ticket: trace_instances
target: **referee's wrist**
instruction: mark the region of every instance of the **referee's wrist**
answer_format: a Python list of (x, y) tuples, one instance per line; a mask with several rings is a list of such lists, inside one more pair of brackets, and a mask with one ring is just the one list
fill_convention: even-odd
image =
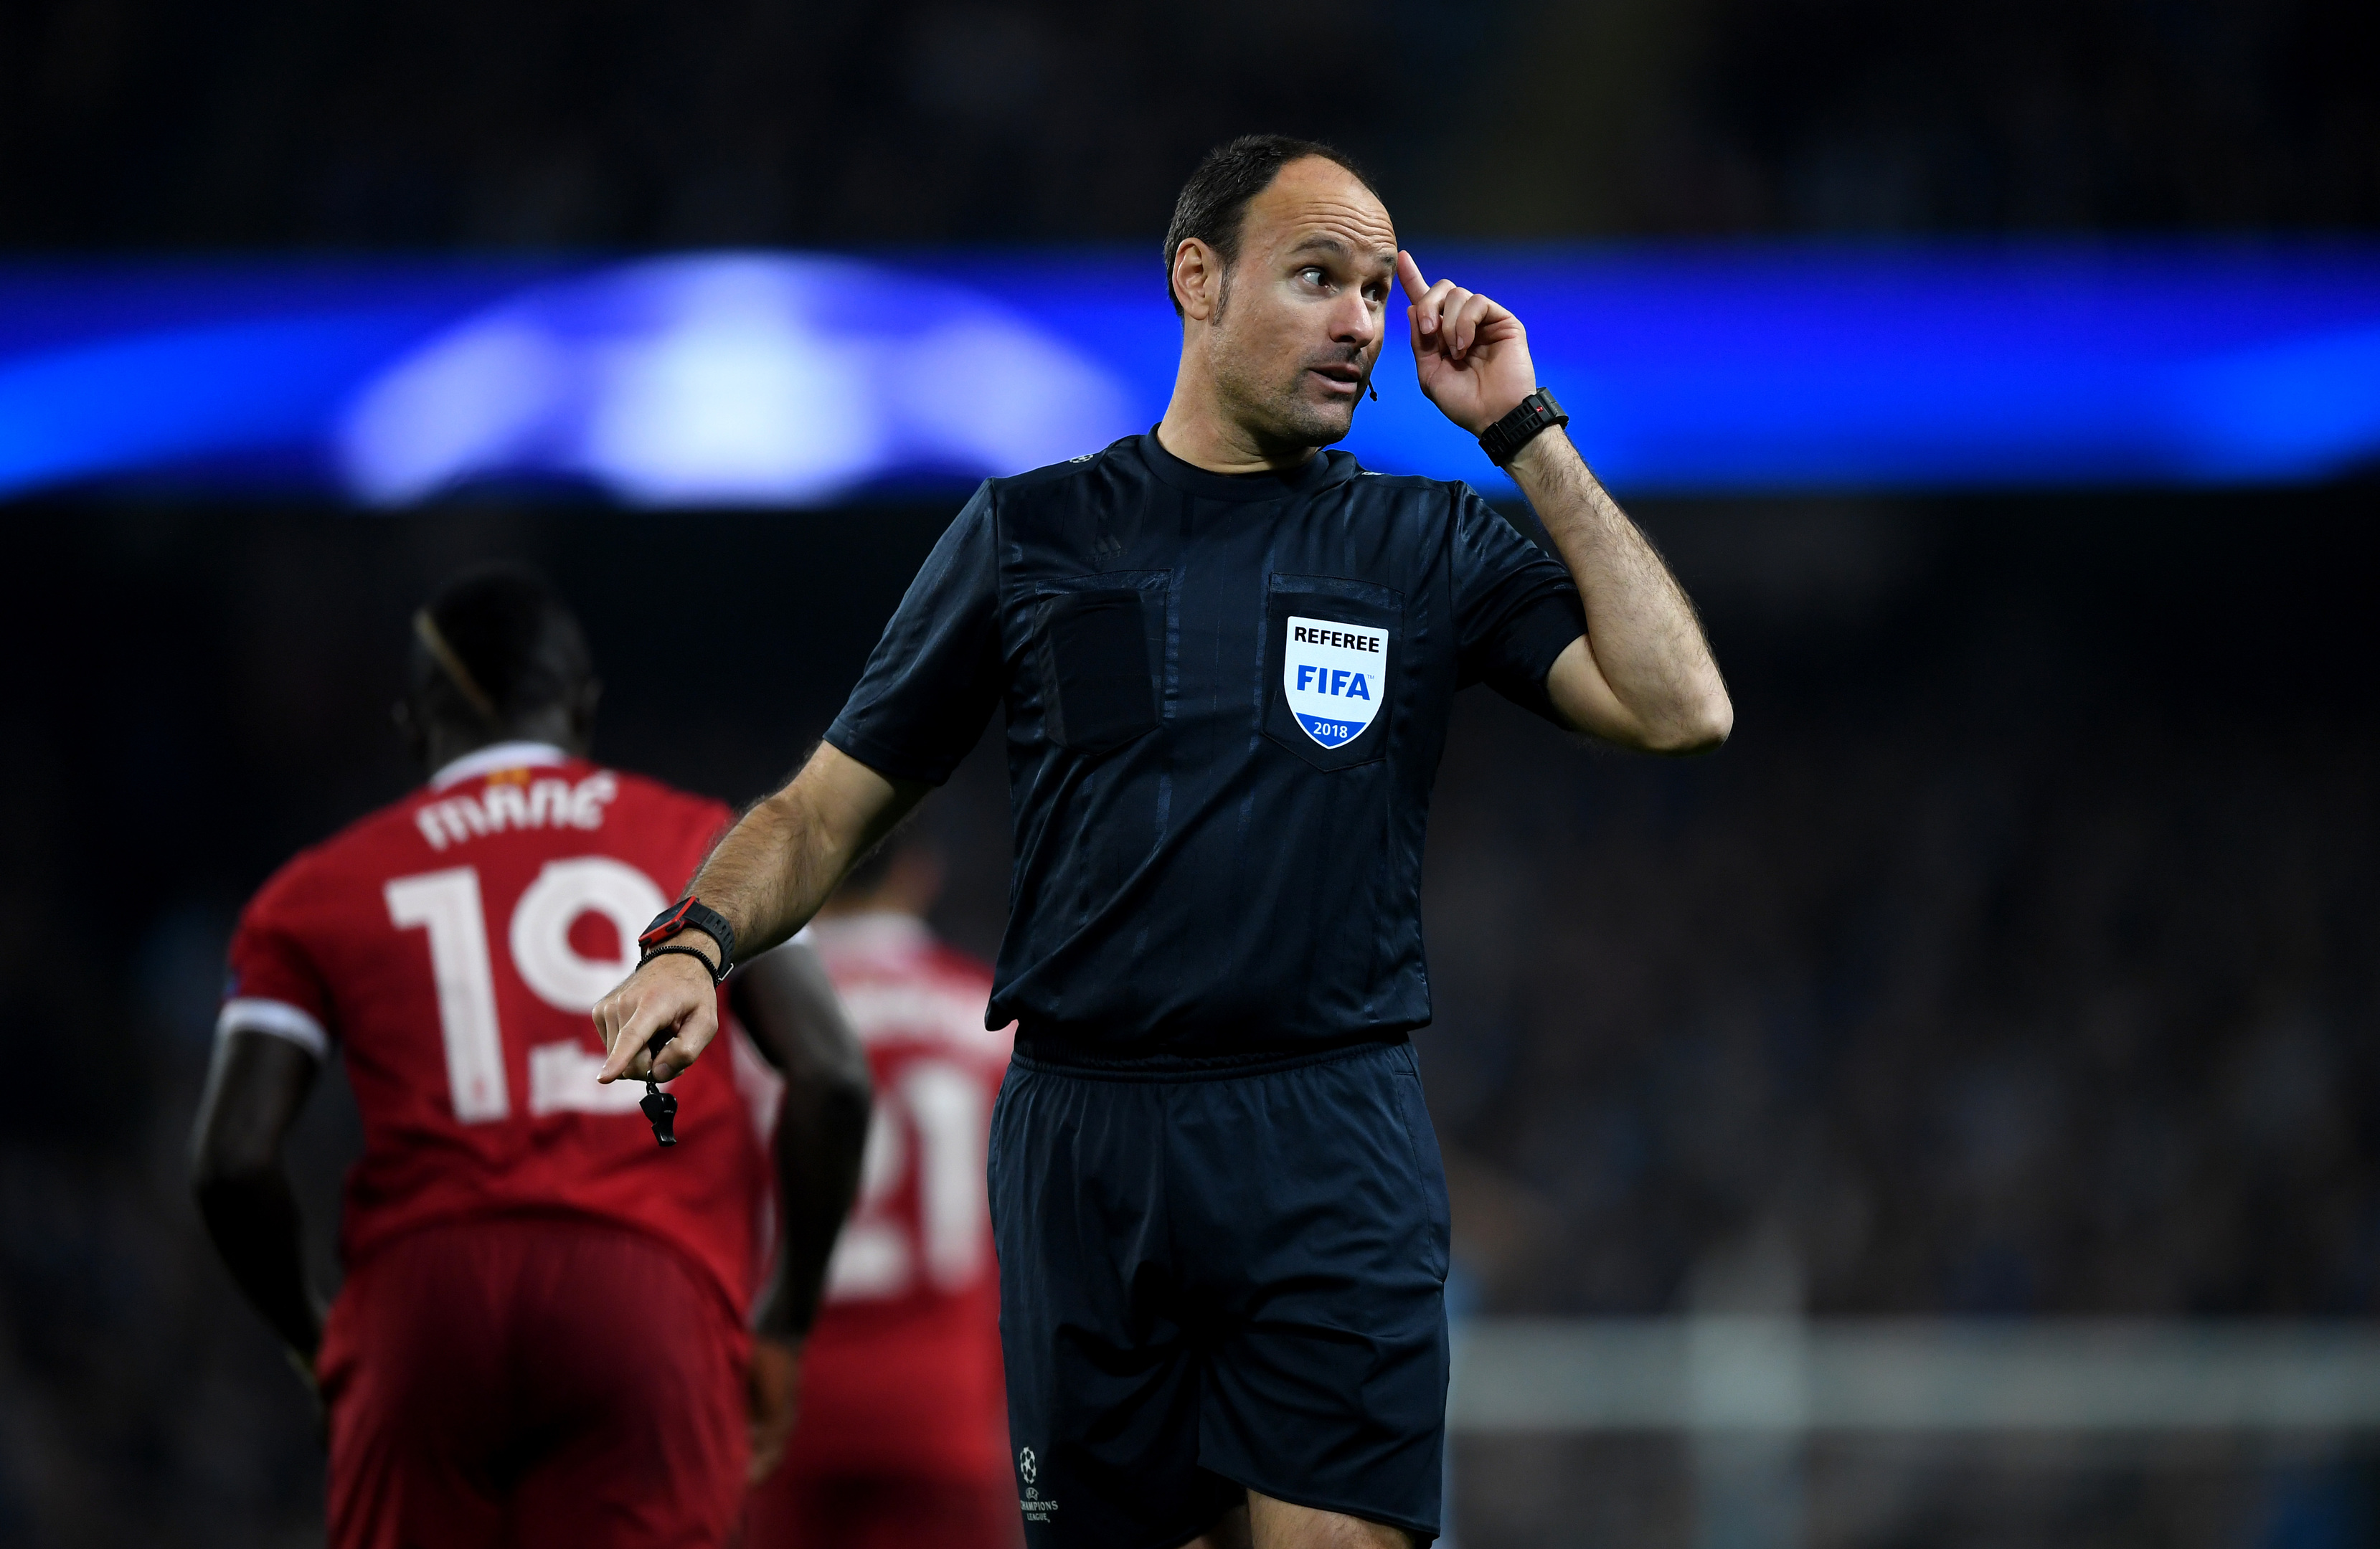
[(1510, 467), (1529, 445), (1543, 439), (1544, 432), (1565, 426), (1571, 418), (1549, 390), (1540, 386), (1524, 394), (1515, 405), (1478, 433), (1481, 449), (1499, 467)]
[(1548, 467), (1566, 454), (1575, 458), (1578, 454), (1563, 426), (1549, 426), (1536, 434), (1515, 453), (1504, 466), (1507, 472), (1517, 478), (1524, 474), (1534, 474)]
[[(662, 952), (686, 952), (699, 957), (716, 982), (729, 970), (734, 959), (736, 932), (732, 923), (723, 915), (705, 905), (698, 896), (689, 893), (658, 915), (636, 939), (645, 960)], [(698, 936), (710, 943), (707, 948), (687, 944)]]
[(722, 956), (720, 943), (705, 930), (688, 926), (658, 939), (644, 949), (644, 955), (648, 957), (660, 947), (684, 948), (698, 952), (710, 965), (715, 978)]

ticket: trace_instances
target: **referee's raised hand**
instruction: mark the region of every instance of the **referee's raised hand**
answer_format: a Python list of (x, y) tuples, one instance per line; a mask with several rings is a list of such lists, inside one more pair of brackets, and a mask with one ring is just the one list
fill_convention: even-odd
[(1523, 324), (1513, 313), (1484, 295), (1466, 290), (1443, 278), (1427, 284), (1411, 253), (1400, 249), (1396, 260), (1397, 276), (1409, 302), (1410, 340), (1422, 392), (1450, 418), (1475, 436), (1516, 407), (1537, 386)]

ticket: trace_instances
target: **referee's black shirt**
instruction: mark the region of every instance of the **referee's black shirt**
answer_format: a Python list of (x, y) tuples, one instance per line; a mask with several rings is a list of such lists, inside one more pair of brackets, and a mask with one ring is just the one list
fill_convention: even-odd
[(1480, 681), (1550, 718), (1544, 683), (1556, 656), (1585, 629), (1569, 575), (1465, 485), (1365, 472), (1346, 453), (1324, 453), (1292, 475), (1219, 476), (1178, 460), (1149, 433), (1071, 462), (983, 484), (940, 541), (901, 604), (826, 741), (884, 775), (941, 783), (973, 745), (995, 705), (1005, 707), (1015, 865), (989, 1024), (1019, 1022), (1019, 1052), (1046, 1062), (1162, 1069), (1271, 1059), (1403, 1033), (1430, 1019), (1418, 894), (1427, 809), (1454, 692)]

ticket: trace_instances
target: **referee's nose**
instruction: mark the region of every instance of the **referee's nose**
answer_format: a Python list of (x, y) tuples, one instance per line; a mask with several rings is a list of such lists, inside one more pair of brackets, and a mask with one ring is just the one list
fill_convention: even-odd
[(1344, 287), (1328, 313), (1332, 343), (1367, 352), (1378, 345), (1384, 332), (1383, 307), (1361, 285), (1349, 285)]

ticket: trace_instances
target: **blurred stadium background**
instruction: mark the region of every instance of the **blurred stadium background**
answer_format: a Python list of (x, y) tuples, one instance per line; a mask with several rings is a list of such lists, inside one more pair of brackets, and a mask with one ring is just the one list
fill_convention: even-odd
[[(232, 909), (275, 862), (412, 780), (388, 722), (407, 613), (455, 564), (500, 554), (542, 565), (588, 616), (608, 688), (601, 755), (739, 801), (782, 777), (821, 729), (965, 482), (1147, 424), (1171, 363), (1155, 238), (1197, 151), (1248, 127), (1324, 135), (1368, 160), (1409, 242), (1503, 277), (1536, 304), (1580, 434), (1703, 604), (1740, 710), (1726, 753), (1686, 767), (1594, 755), (1484, 696), (1466, 705), (1439, 788), (1427, 902), (1439, 1021), (1419, 1041), (1452, 1178), (1467, 1343), (1456, 1397), (1455, 1525), (1464, 1546), (2350, 1545), (2380, 1539), (2380, 907), (2374, 586), (2380, 397), (2380, 15), (2318, 0), (1885, 4), (1878, 0), (1418, 0), (1341, 12), (1258, 7), (351, 5), (32, 0), (0, 16), (0, 497), (8, 499), (0, 956), (17, 1051), (0, 1175), (0, 1540), (37, 1544), (300, 1543), (320, 1536), (319, 1458), (303, 1398), (203, 1248), (182, 1175)], [(945, 929), (987, 953), (1000, 932), (1007, 859), (1001, 771), (981, 751), (928, 812), (955, 864)], [(1356, 446), (1371, 463), (1485, 478), (1389, 369)], [(711, 682), (653, 667), (649, 643), (685, 626), (714, 633), (731, 669)], [(318, 1226), (352, 1131), (331, 1092), (307, 1126)], [(879, 321), (835, 321), (820, 296), (867, 296)]]

